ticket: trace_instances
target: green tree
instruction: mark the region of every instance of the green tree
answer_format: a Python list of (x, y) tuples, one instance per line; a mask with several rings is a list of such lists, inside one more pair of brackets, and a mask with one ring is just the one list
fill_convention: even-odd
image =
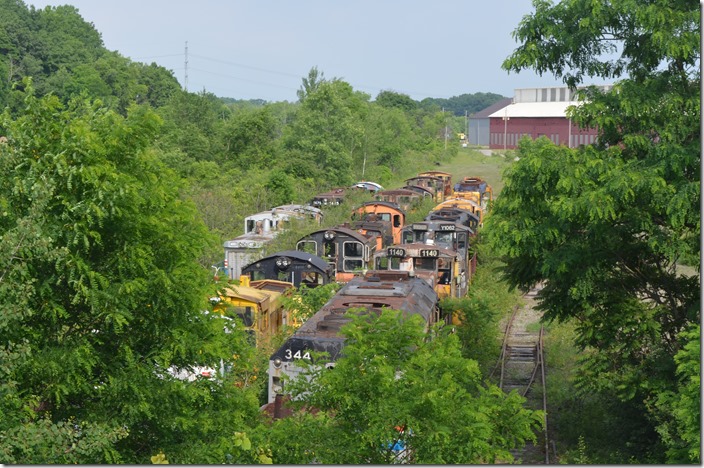
[(164, 106), (174, 94), (181, 90), (180, 84), (172, 72), (163, 67), (159, 66), (154, 62), (148, 65), (136, 63), (132, 65), (139, 70), (140, 80), (146, 87), (146, 95), (138, 95), (136, 98), (138, 103), (147, 103), (156, 108)]
[(309, 288), (304, 285), (300, 285), (299, 289), (288, 295), (281, 297), (285, 307), (294, 318), (302, 323), (306, 321), (325, 305), (341, 287), (341, 284), (335, 282), (313, 288)]
[(286, 127), (283, 137), (285, 164), (285, 170), (293, 175), (325, 181), (331, 185), (344, 186), (352, 183), (354, 154), (361, 149), (362, 125), (369, 96), (355, 91), (348, 83), (336, 79), (331, 81), (324, 81), (303, 101), (294, 121)]
[(178, 91), (173, 94), (167, 105), (157, 110), (164, 121), (164, 127), (159, 139), (159, 146), (165, 150), (177, 148), (186, 155), (192, 161), (213, 161), (219, 163), (224, 162), (223, 144), (222, 138), (217, 138), (221, 133), (221, 122), (220, 118), (225, 109), (224, 105), (213, 95), (207, 92), (193, 93)]
[(453, 116), (463, 117), (467, 114), (471, 115), (488, 107), (504, 98), (503, 96), (493, 93), (484, 93), (479, 92), (472, 94), (464, 94), (446, 99), (442, 98), (426, 98), (421, 102), (422, 107), (430, 111), (436, 111), (442, 109), (451, 112)]
[(270, 194), (270, 202), (272, 207), (292, 203), (293, 189), (294, 182), (291, 176), (280, 171), (274, 170), (269, 174), (269, 178), (265, 186), (265, 187)]
[(222, 129), (226, 153), (230, 162), (244, 169), (254, 168), (274, 168), (277, 148), (275, 143), (277, 124), (269, 106), (258, 108), (244, 109), (240, 108), (226, 121)]
[[(361, 150), (357, 157), (363, 159), (355, 161), (355, 166), (364, 169), (359, 174), (359, 178), (370, 179), (369, 173), (374, 171), (374, 166), (383, 166), (397, 173), (401, 171), (407, 149), (412, 146), (414, 139), (411, 117), (401, 109), (393, 106), (371, 105), (364, 124), (364, 132)], [(384, 185), (383, 181), (372, 179)]]
[(384, 90), (379, 92), (374, 102), (380, 106), (390, 108), (398, 108), (404, 111), (412, 111), (418, 109), (418, 103), (409, 97), (408, 95), (388, 90)]
[(16, 463), (86, 462), (143, 463), (161, 447), (173, 462), (206, 462), (223, 459), (207, 453), (236, 428), (257, 420), (256, 389), (239, 388), (219, 380), (188, 382), (172, 377), (170, 371), (200, 365), (216, 367), (249, 349), (243, 332), (224, 333), (222, 320), (204, 312), (209, 291), (209, 272), (196, 263), (209, 238), (192, 205), (179, 199), (180, 180), (147, 149), (158, 131), (159, 118), (145, 107), (132, 107), (126, 118), (80, 98), (64, 106), (55, 95), (38, 99), (27, 94), (24, 114), (15, 120), (6, 111), (0, 125), (8, 140), (0, 146), (0, 233), (0, 308), (0, 336), (4, 337), (0, 351), (0, 452)]
[[(513, 37), (521, 44), (503, 64), (509, 72), (531, 67), (541, 74), (549, 72), (575, 87), (587, 77), (619, 79), (609, 91), (591, 87), (580, 94), (586, 101), (569, 114), (575, 123), (599, 129), (598, 144), (577, 149), (555, 146), (546, 139), (520, 142), (519, 160), (505, 175), (505, 185), (485, 228), (493, 245), (505, 256), (507, 279), (524, 290), (541, 280), (546, 284), (539, 297), (547, 320), (577, 319), (578, 344), (586, 351), (579, 382), (584, 392), (597, 392), (617, 398), (649, 414), (652, 426), (671, 426), (673, 416), (653, 411), (649, 402), (677, 389), (675, 356), (682, 346), (676, 337), (691, 324), (700, 322), (700, 279), (677, 270), (683, 260), (700, 262), (700, 76), (699, 72), (700, 6), (694, 2), (600, 2), (568, 0), (554, 4), (536, 0), (534, 13), (523, 18)], [(666, 460), (653, 430), (632, 446), (635, 459)]]
[(332, 370), (312, 365), (308, 375), (287, 384), (293, 395), (293, 405), (316, 409), (314, 414), (301, 414), (275, 422), (272, 428), (270, 445), (275, 463), (380, 464), (398, 461), (393, 445), (400, 440), (411, 450), (406, 461), (419, 464), (486, 463), (512, 459), (509, 451), (534, 438), (533, 430), (541, 426), (542, 413), (522, 408), (524, 399), (514, 392), (508, 395), (496, 387), (484, 387), (476, 361), (462, 358), (457, 337), (436, 326), (426, 334), (420, 316), (403, 317), (402, 311), (385, 310), (379, 315), (349, 314), (354, 319), (340, 331), (346, 338), (344, 353)]
[(683, 342), (682, 348), (675, 356), (679, 384), (676, 391), (664, 392), (658, 395), (658, 399), (655, 403), (657, 411), (661, 411), (665, 416), (661, 418), (662, 423), (656, 428), (662, 436), (667, 447), (667, 462), (677, 464), (701, 463), (701, 365), (701, 347), (700, 326), (696, 325), (681, 333), (680, 337)]
[(302, 82), (301, 86), (297, 92), (297, 96), (300, 102), (304, 101), (308, 95), (314, 92), (319, 88), (321, 84), (325, 82), (324, 73), (318, 70), (317, 66), (313, 66), (309, 72), (307, 77), (302, 78)]
[(156, 65), (144, 66), (105, 49), (100, 34), (93, 25), (82, 18), (75, 7), (66, 5), (54, 7), (48, 6), (42, 9), (28, 8), (21, 0), (0, 0), (0, 106), (10, 105), (17, 110), (21, 109), (22, 96), (14, 96), (10, 91), (12, 85), (21, 86), (22, 77), (33, 77), (33, 88), (40, 94), (55, 93), (66, 103), (72, 96), (85, 92), (92, 98), (101, 99), (106, 106), (124, 113), (133, 101), (159, 106), (165, 104), (166, 98), (179, 88), (178, 82), (170, 71)]

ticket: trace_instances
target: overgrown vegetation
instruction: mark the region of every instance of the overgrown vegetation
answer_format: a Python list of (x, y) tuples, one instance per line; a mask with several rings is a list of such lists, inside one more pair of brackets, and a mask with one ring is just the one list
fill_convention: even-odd
[[(540, 280), (546, 284), (540, 295), (540, 306), (547, 320), (574, 324), (580, 359), (575, 376), (575, 397), (564, 406), (593, 411), (589, 414), (573, 410), (577, 422), (587, 416), (590, 423), (576, 426), (582, 433), (571, 436), (572, 444), (580, 441), (596, 463), (700, 463), (699, 386), (700, 370), (690, 365), (691, 353), (698, 344), (701, 305), (699, 276), (678, 273), (678, 264), (683, 260), (700, 262), (701, 216), (700, 172), (701, 156), (700, 115), (700, 5), (692, 1), (675, 3), (624, 1), (616, 3), (570, 0), (555, 5), (536, 1), (536, 9), (515, 31), (521, 45), (503, 64), (507, 70), (531, 69), (554, 74), (572, 87), (583, 82), (585, 75), (617, 80), (611, 90), (588, 88), (582, 93), (586, 103), (571, 111), (570, 117), (582, 126), (600, 129), (598, 144), (573, 149), (554, 145), (545, 138), (520, 141), (519, 160), (504, 174), (505, 186), (486, 227), (492, 245), (501, 253), (506, 264), (506, 277), (512, 285), (526, 289)], [(694, 413), (684, 418), (685, 407)]]

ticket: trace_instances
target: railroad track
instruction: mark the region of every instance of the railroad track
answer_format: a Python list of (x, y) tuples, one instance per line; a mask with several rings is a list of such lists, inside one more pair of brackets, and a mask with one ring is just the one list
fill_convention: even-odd
[(523, 296), (528, 304), (522, 307), (516, 306), (506, 324), (500, 357), (494, 369), (489, 377), (498, 381), (497, 385), (507, 393), (515, 391), (526, 398), (526, 406), (532, 409), (542, 409), (546, 415), (544, 432), (538, 435), (538, 440), (536, 444), (529, 443), (522, 449), (513, 451), (514, 458), (522, 463), (537, 464), (550, 464), (548, 442), (547, 408), (545, 371), (543, 347), (543, 338), (544, 330), (542, 324), (535, 332), (540, 316), (533, 308), (534, 303), (533, 299), (539, 290), (540, 286), (531, 290)]

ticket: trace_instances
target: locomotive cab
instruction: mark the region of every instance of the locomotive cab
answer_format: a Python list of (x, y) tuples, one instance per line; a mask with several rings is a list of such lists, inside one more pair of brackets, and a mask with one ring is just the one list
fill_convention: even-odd
[(446, 249), (428, 243), (412, 243), (390, 246), (385, 250), (374, 254), (374, 269), (379, 270), (406, 271), (424, 280), (433, 287), (440, 298), (449, 297), (465, 297), (468, 287), (467, 263), (465, 258), (454, 250)]

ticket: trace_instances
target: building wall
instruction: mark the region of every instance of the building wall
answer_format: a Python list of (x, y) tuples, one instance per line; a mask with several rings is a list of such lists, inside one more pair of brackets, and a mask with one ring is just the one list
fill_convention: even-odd
[(508, 120), (496, 118), (490, 118), (489, 131), (489, 140), (488, 144), (491, 149), (515, 149), (520, 139), (526, 135), (534, 139), (545, 136), (556, 144), (574, 147), (593, 143), (597, 135), (597, 129), (590, 129), (582, 130), (574, 124), (570, 125), (570, 121), (562, 117), (539, 118), (531, 117), (515, 117)]
[(481, 119), (469, 119), (469, 127), (468, 140), (470, 145), (489, 146), (490, 123), (488, 118)]

